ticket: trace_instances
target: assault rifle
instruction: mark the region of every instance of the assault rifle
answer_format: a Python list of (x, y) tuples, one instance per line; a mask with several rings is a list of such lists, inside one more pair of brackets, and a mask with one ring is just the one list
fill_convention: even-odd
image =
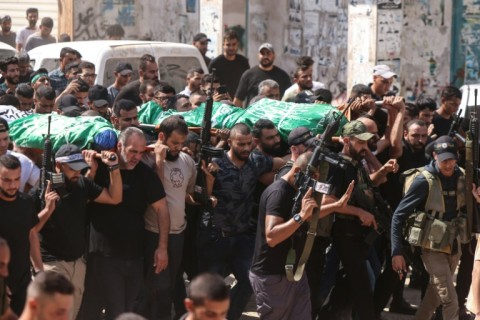
[[(297, 192), (294, 198), (294, 204), (292, 208), (292, 216), (299, 212), (301, 208), (302, 200), (310, 187), (312, 188), (312, 194), (318, 206), (313, 212), (308, 228), (306, 241), (295, 273), (293, 272), (296, 261), (296, 254), (293, 248), (289, 250), (285, 267), (287, 278), (290, 281), (299, 281), (302, 276), (305, 264), (310, 254), (315, 237), (318, 233), (317, 226), (319, 219), (319, 215), (323, 194), (329, 194), (332, 188), (330, 184), (326, 183), (329, 165), (337, 166), (341, 168), (345, 168), (347, 163), (340, 155), (329, 150), (328, 146), (331, 142), (333, 136), (338, 129), (342, 118), (349, 107), (348, 105), (343, 112), (334, 121), (329, 123), (324, 132), (320, 140), (316, 141), (316, 145), (311, 158), (306, 169), (306, 173), (300, 173), (296, 175), (295, 183), (298, 188)], [(314, 175), (318, 172), (320, 173), (320, 177), (318, 181), (314, 179)]]
[(215, 69), (212, 69), (211, 85), (210, 88), (205, 105), (205, 109), (200, 134), (200, 148), (199, 157), (196, 165), (197, 169), (197, 175), (194, 193), (195, 202), (199, 202), (202, 207), (202, 213), (201, 218), (202, 224), (206, 227), (212, 227), (213, 213), (213, 209), (207, 190), (207, 186), (205, 174), (202, 169), (202, 163), (203, 161), (207, 167), (213, 157), (223, 157), (223, 150), (212, 146), (210, 141), (211, 137), (211, 133), (212, 123), (211, 119), (213, 110), (213, 85)]
[(51, 117), (49, 114), (48, 118), (47, 135), (45, 136), (43, 152), (42, 165), (40, 181), (40, 189), (39, 198), (42, 208), (46, 207), (45, 206), (45, 194), (47, 189), (48, 181), (50, 179), (52, 190), (55, 190), (61, 197), (65, 195), (64, 183), (65, 183), (64, 175), (61, 173), (56, 173), (54, 170), (54, 163), (52, 149), (52, 143), (50, 137)]
[(473, 110), (470, 114), (470, 119), (469, 130), (466, 136), (466, 145), (465, 143), (466, 153), (465, 171), (466, 179), (466, 195), (467, 217), (467, 231), (475, 233), (480, 233), (480, 213), (475, 199), (472, 194), (472, 182), (478, 187), (479, 179), (478, 167), (479, 159), (479, 127), (477, 115), (477, 100), (478, 92), (476, 88), (474, 91), (474, 103)]
[(456, 116), (454, 117), (448, 132), (448, 135), (453, 138), (455, 137), (464, 143), (465, 143), (465, 138), (458, 133), (458, 130), (464, 118), (462, 116), (462, 109), (459, 109), (459, 110)]

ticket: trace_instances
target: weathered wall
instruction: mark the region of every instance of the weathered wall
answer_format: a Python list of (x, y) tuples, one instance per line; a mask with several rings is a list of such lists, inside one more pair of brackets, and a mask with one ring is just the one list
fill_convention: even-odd
[(403, 29), (401, 33), (401, 67), (400, 75), (403, 92), (408, 99), (413, 101), (422, 93), (438, 98), (439, 94), (443, 87), (450, 83), (451, 40), (452, 18), (452, 5), (451, 1), (438, 0), (405, 0), (403, 25)]
[(121, 24), (126, 32), (125, 39), (146, 39), (187, 43), (191, 42), (194, 34), (198, 32), (199, 26), (199, 5), (198, 0), (185, 1), (169, 0), (156, 1), (146, 0), (86, 0), (82, 1), (74, 1), (71, 15), (73, 22), (73, 40), (84, 40), (103, 39), (105, 35), (105, 29), (111, 24)]
[(223, 0), (200, 0), (200, 31), (206, 34), (211, 40), (208, 49), (207, 56), (213, 58), (222, 52), (223, 18)]

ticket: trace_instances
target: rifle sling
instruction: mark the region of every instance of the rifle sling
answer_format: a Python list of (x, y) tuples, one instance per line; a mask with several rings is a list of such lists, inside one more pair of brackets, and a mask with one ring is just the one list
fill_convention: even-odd
[(288, 280), (294, 282), (292, 281), (298, 282), (302, 277), (305, 265), (310, 255), (311, 250), (316, 236), (317, 226), (319, 219), (320, 208), (318, 208), (313, 211), (311, 218), (310, 224), (305, 243), (301, 256), (299, 260), (297, 268), (295, 272), (293, 272), (296, 259), (296, 253), (294, 249), (295, 248), (291, 248), (288, 253), (285, 266), (286, 274)]

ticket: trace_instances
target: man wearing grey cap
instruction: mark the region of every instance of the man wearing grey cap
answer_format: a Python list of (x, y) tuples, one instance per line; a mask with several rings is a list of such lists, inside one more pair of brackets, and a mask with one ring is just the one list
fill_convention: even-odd
[(0, 41), (5, 43), (13, 47), (14, 49), (16, 46), (16, 33), (11, 31), (11, 27), (12, 21), (10, 15), (6, 15), (0, 19), (1, 24)]
[(405, 220), (410, 216), (415, 218), (414, 223), (408, 227), (406, 239), (410, 244), (421, 249), (421, 258), (426, 269), (430, 276), (430, 282), (425, 295), (413, 320), (430, 319), (438, 306), (443, 305), (443, 319), (459, 319), (459, 307), (457, 295), (454, 283), (454, 274), (458, 265), (461, 254), (460, 244), (471, 240), (466, 229), (465, 176), (464, 170), (457, 165), (458, 153), (456, 142), (450, 136), (442, 136), (433, 143), (433, 159), (431, 163), (423, 168), (413, 169), (406, 178), (404, 187), (405, 193), (393, 216), (391, 233), (392, 241), (392, 268), (401, 278), (406, 275), (407, 269), (403, 253), (403, 245)]
[(120, 62), (116, 66), (114, 71), (115, 81), (112, 85), (107, 88), (109, 97), (110, 97), (110, 101), (114, 101), (116, 97), (120, 91), (124, 86), (130, 82), (133, 72), (133, 68), (130, 63)]
[(42, 237), (40, 242), (44, 269), (54, 271), (65, 275), (73, 284), (75, 288), (74, 297), (74, 320), (80, 307), (84, 289), (84, 283), (86, 268), (83, 257), (86, 247), (87, 202), (92, 201), (107, 204), (119, 204), (122, 200), (122, 179), (119, 168), (118, 159), (114, 152), (103, 151), (101, 155), (101, 161), (108, 166), (110, 186), (103, 188), (91, 180), (84, 177), (81, 172), (86, 169), (96, 170), (98, 165), (94, 159), (96, 152), (91, 150), (82, 151), (74, 144), (65, 144), (55, 153), (55, 173), (64, 177), (64, 186), (56, 186), (55, 189), (62, 199), (56, 204), (55, 209), (41, 232)]
[(336, 249), (346, 274), (349, 287), (352, 288), (351, 295), (354, 308), (360, 320), (380, 319), (375, 315), (373, 293), (366, 261), (371, 250), (374, 237), (377, 233), (377, 223), (375, 217), (370, 211), (376, 206), (372, 182), (362, 163), (368, 149), (368, 140), (374, 136), (361, 121), (356, 120), (348, 123), (343, 127), (341, 139), (343, 143), (342, 155), (347, 160), (345, 170), (340, 170), (331, 165), (328, 179), (334, 188), (333, 193), (326, 196), (326, 199), (333, 202), (341, 198), (347, 189), (350, 182), (354, 179), (355, 185), (348, 206), (336, 210), (332, 233), (333, 244)]
[(258, 86), (261, 81), (268, 79), (276, 80), (280, 87), (280, 96), (283, 96), (285, 90), (291, 86), (290, 76), (282, 69), (274, 65), (275, 53), (273, 46), (269, 43), (264, 43), (259, 47), (258, 52), (259, 65), (253, 67), (246, 71), (242, 76), (235, 95), (234, 104), (238, 107), (248, 107), (250, 99), (258, 95)]

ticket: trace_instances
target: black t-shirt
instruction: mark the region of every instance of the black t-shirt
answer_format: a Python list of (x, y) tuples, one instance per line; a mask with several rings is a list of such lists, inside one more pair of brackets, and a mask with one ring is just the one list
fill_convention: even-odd
[(258, 86), (261, 81), (269, 79), (275, 80), (279, 84), (280, 88), (280, 96), (283, 96), (284, 92), (291, 86), (290, 76), (283, 70), (277, 67), (278, 66), (273, 66), (273, 70), (267, 71), (262, 70), (259, 66), (255, 66), (245, 72), (242, 76), (237, 90), (234, 96), (239, 99), (246, 102), (248, 107), (248, 102), (254, 97), (258, 95)]
[(453, 116), (448, 119), (446, 119), (441, 116), (436, 112), (434, 112), (432, 123), (434, 126), (433, 134), (436, 134), (438, 138), (444, 135), (447, 135), (450, 129), (451, 125), (453, 121)]
[(306, 234), (297, 232), (288, 239), (278, 244), (272, 248), (266, 243), (265, 226), (266, 214), (281, 217), (286, 221), (291, 218), (291, 211), (294, 203), (295, 189), (284, 180), (280, 178), (269, 186), (262, 195), (260, 202), (258, 225), (256, 236), (255, 250), (251, 269), (253, 273), (265, 275), (285, 274), (285, 265), (288, 252), (293, 245), (296, 251), (297, 262), (301, 255), (306, 239)]
[(29, 237), (30, 231), (39, 221), (35, 207), (34, 199), (26, 194), (19, 192), (15, 200), (11, 201), (5, 201), (0, 198), (0, 236), (6, 240), (10, 248), (11, 257), (8, 269), (9, 273), (7, 283), (12, 293), (17, 293), (22, 285), (29, 282), (31, 277), (30, 268), (30, 246)]
[[(140, 162), (131, 170), (121, 170), (122, 181), (123, 185), (123, 199), (121, 203), (117, 205), (108, 205), (96, 203), (89, 204), (89, 211), (92, 227), (90, 231), (90, 251), (103, 253), (103, 255), (127, 259), (143, 257), (144, 228), (145, 224), (144, 219), (144, 214), (148, 205), (153, 203), (165, 197), (165, 193), (162, 185), (157, 175), (148, 167), (144, 164)], [(100, 165), (96, 175), (95, 181), (101, 185), (107, 187), (110, 181), (108, 172), (104, 165)]]
[(140, 92), (140, 86), (141, 84), (139, 80), (136, 80), (129, 83), (122, 88), (119, 92), (115, 99), (115, 102), (121, 99), (125, 99), (133, 101), (137, 106), (139, 106), (143, 103), (139, 96)]
[(247, 58), (242, 55), (236, 54), (236, 58), (231, 61), (226, 59), (224, 55), (222, 54), (212, 60), (209, 66), (209, 70), (210, 74), (213, 68), (216, 68), (215, 74), (218, 78), (221, 85), (226, 85), (229, 94), (233, 98), (238, 87), (240, 79), (242, 75), (246, 70), (251, 69)]
[(96, 199), (102, 192), (103, 188), (96, 184), (90, 180), (80, 176), (78, 181), (69, 192), (69, 193), (58, 202), (54, 211), (40, 232), (42, 236), (41, 245), (42, 258), (44, 262), (65, 260), (66, 261), (73, 261), (80, 258), (85, 251), (86, 239), (86, 218), (87, 202)]

